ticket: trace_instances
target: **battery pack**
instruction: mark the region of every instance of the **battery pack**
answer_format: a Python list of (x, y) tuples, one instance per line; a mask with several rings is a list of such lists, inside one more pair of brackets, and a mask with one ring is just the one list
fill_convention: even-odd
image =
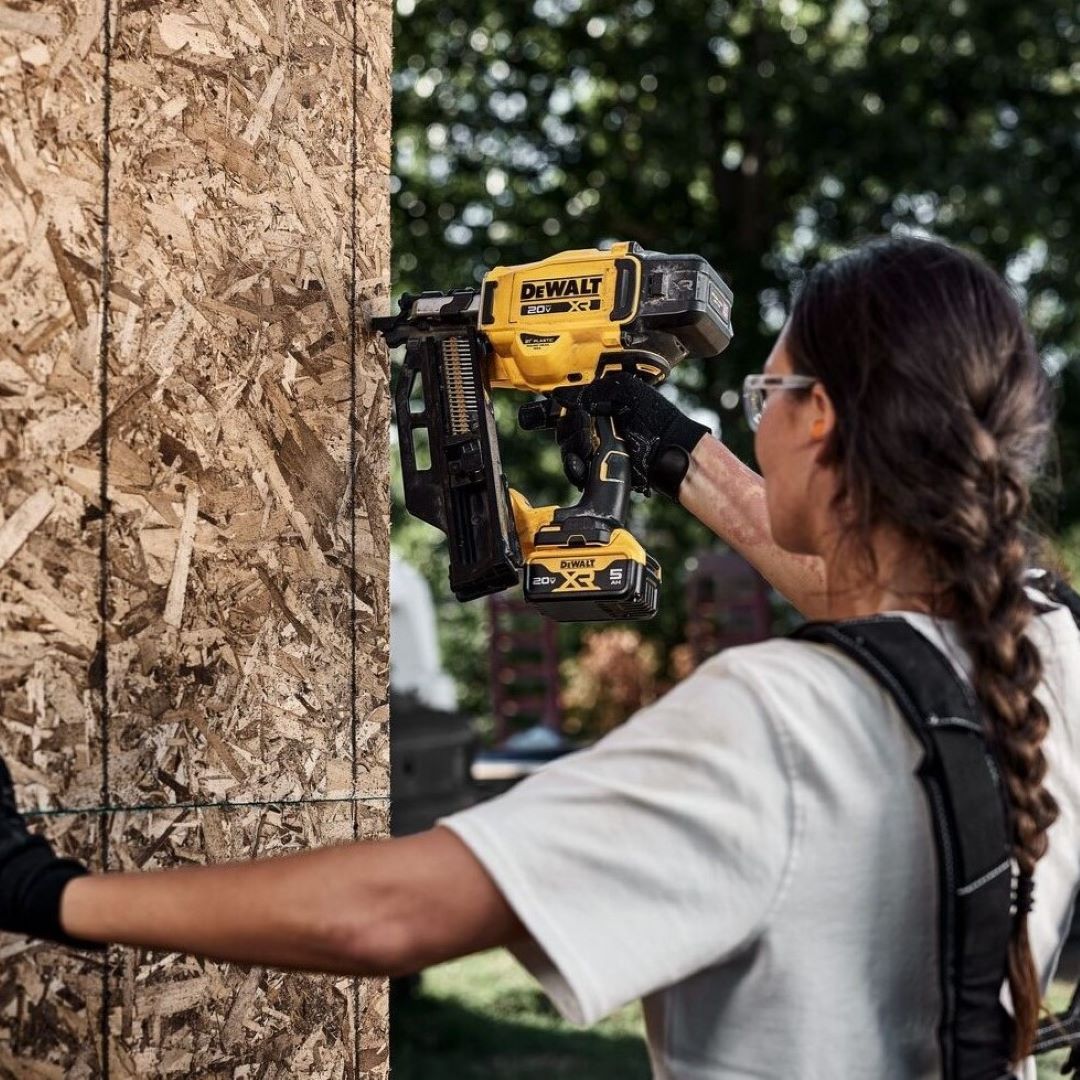
[(650, 619), (657, 611), (661, 573), (657, 561), (646, 553), (644, 561), (619, 555), (592, 554), (589, 549), (537, 548), (527, 558), (523, 585), (525, 598), (546, 616), (563, 622)]

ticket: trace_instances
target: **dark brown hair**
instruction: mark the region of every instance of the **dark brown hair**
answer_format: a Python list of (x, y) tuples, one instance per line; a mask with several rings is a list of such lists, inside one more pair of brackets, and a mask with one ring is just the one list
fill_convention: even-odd
[[(1049, 383), (1017, 302), (1005, 282), (979, 258), (942, 242), (904, 237), (874, 240), (808, 274), (796, 298), (785, 337), (796, 371), (818, 377), (834, 405), (838, 422), (824, 454), (841, 475), (837, 506), (869, 567), (877, 572), (869, 545), (872, 531), (883, 524), (897, 530), (923, 553), (934, 585), (936, 611), (952, 617), (973, 661), (973, 684), (984, 710), (1012, 806), (1013, 854), (1020, 876), (1028, 879), (1047, 847), (1047, 832), (1059, 807), (1043, 785), (1047, 767), (1041, 747), (1049, 720), (1035, 693), (1042, 676), (1042, 658), (1025, 632), (1036, 611), (1022, 584), (1030, 552), (1026, 525), (1030, 486), (1040, 468), (1052, 429), (1053, 409)], [(1026, 914), (1019, 910), (1013, 920), (1007, 974), (1016, 1018), (1015, 1060), (1031, 1051), (1042, 995), (1029, 944)]]

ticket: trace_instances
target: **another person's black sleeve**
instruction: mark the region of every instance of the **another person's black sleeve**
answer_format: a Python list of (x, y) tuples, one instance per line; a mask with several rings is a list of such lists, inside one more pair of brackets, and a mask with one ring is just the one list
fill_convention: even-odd
[(70, 880), (90, 872), (77, 860), (57, 856), (46, 838), (31, 833), (16, 804), (11, 774), (5, 761), (0, 756), (0, 929), (82, 948), (101, 948), (98, 944), (74, 938), (65, 933), (60, 923), (60, 904), (63, 891)]

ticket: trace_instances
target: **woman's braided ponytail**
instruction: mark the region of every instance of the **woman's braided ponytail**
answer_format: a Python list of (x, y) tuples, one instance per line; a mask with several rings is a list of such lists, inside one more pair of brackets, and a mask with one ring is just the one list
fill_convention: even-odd
[(994, 436), (979, 426), (971, 432), (981, 477), (974, 477), (967, 504), (958, 504), (954, 516), (941, 522), (945, 541), (938, 544), (941, 580), (946, 583), (957, 628), (973, 662), (973, 684), (990, 724), (991, 737), (1005, 782), (1012, 816), (1012, 853), (1019, 876), (1017, 910), (1013, 920), (1008, 961), (1008, 974), (1016, 1027), (1014, 1058), (1018, 1060), (1029, 1053), (1037, 1028), (1041, 991), (1028, 939), (1027, 914), (1035, 865), (1047, 849), (1047, 831), (1058, 815), (1057, 803), (1043, 785), (1047, 767), (1041, 746), (1048, 729), (1048, 716), (1035, 694), (1044, 672), (1040, 655), (1025, 631), (1036, 610), (1024, 587), (1028, 548), (1021, 529), (1029, 498), (1027, 488), (993, 446)]
[(798, 297), (787, 332), (796, 369), (819, 377), (837, 409), (837, 428), (828, 454), (841, 471), (840, 503), (865, 551), (873, 529), (884, 523), (898, 530), (923, 551), (936, 582), (936, 610), (952, 618), (972, 660), (972, 682), (985, 714), (1008, 796), (1018, 888), (1008, 961), (1008, 976), (1015, 1017), (1015, 1060), (1029, 1054), (1037, 1027), (1041, 993), (1026, 930), (1032, 876), (1059, 808), (1044, 784), (1047, 768), (1041, 745), (1049, 726), (1046, 712), (1035, 694), (1042, 677), (1042, 659), (1026, 632), (1036, 610), (1024, 587), (1030, 552), (1025, 526), (1031, 483), (1041, 463), (1053, 423), (1049, 385), (1015, 299), (1000, 278), (976, 258), (939, 242), (906, 238), (873, 242), (811, 273)]

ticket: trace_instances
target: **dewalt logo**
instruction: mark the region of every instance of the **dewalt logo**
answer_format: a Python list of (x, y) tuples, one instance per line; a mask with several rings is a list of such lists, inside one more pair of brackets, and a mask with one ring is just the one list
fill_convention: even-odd
[(599, 295), (603, 279), (602, 275), (544, 279), (522, 282), (519, 301), (538, 301), (576, 297), (591, 297)]
[(602, 309), (601, 291), (604, 279), (600, 274), (529, 280), (520, 283), (520, 316), (529, 317), (596, 312)]
[(573, 569), (585, 569), (594, 567), (595, 563), (595, 558), (578, 558), (574, 559), (560, 559), (560, 570)]

